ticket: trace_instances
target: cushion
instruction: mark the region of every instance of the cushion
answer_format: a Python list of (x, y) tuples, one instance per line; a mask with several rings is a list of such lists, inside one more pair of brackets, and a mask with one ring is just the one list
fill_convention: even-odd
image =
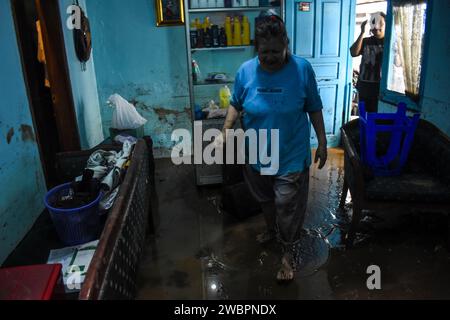
[(441, 181), (430, 175), (425, 173), (406, 173), (399, 176), (389, 177), (374, 177), (366, 182), (366, 198), (370, 200), (386, 200), (399, 201), (422, 202), (445, 203), (450, 203), (450, 187), (442, 183)]

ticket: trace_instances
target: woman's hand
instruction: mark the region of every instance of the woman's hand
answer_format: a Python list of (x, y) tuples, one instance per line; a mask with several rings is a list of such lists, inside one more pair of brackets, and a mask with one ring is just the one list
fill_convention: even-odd
[(322, 169), (325, 165), (327, 160), (327, 145), (325, 144), (319, 144), (319, 146), (316, 151), (315, 158), (315, 163), (319, 162), (320, 159), (320, 162), (318, 168), (318, 169)]
[(219, 149), (223, 148), (225, 140), (225, 134), (222, 130), (221, 134), (217, 135), (214, 140), (214, 147)]

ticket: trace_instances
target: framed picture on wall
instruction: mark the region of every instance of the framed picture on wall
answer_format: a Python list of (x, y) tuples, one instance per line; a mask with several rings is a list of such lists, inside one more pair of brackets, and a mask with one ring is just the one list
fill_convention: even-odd
[(184, 25), (184, 4), (183, 0), (155, 0), (156, 4), (157, 22), (157, 27), (163, 26), (167, 26)]

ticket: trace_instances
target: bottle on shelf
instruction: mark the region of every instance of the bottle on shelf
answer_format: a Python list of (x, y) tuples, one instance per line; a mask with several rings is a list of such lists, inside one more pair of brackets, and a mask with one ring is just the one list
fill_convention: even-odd
[(216, 0), (208, 0), (208, 8), (215, 8), (216, 6)]
[(251, 7), (259, 7), (260, 5), (260, 0), (248, 0), (248, 6)]
[(226, 32), (224, 27), (221, 27), (219, 33), (219, 43), (220, 47), (226, 47), (228, 43), (227, 42), (227, 37)]
[(211, 48), (212, 46), (212, 33), (210, 28), (208, 27), (205, 32), (204, 35), (204, 47), (207, 48)]
[(232, 0), (232, 7), (241, 7), (241, 0)]
[(248, 1), (246, 0), (241, 0), (241, 5), (239, 6), (243, 7), (247, 7), (248, 5)]
[(205, 17), (204, 21), (203, 26), (204, 31), (206, 32), (206, 29), (211, 28), (212, 24), (209, 17)]
[(192, 60), (192, 75), (194, 84), (197, 84), (200, 80), (201, 72), (200, 74), (200, 69), (196, 61), (197, 60)]
[(226, 85), (222, 87), (219, 92), (220, 104), (220, 108), (225, 109), (226, 109), (230, 106), (231, 92), (228, 86)]
[(243, 16), (242, 29), (242, 45), (246, 46), (250, 45), (250, 24), (247, 16)]
[(199, 8), (207, 8), (208, 6), (208, 0), (199, 0)]
[(231, 19), (230, 17), (226, 17), (225, 22), (225, 30), (227, 42), (227, 46), (232, 46), (233, 44), (233, 30), (232, 26)]
[(234, 19), (234, 28), (233, 41), (233, 45), (236, 46), (241, 46), (242, 44), (242, 36), (241, 32), (242, 32), (241, 28), (241, 24), (240, 20), (238, 16), (235, 16)]
[(216, 3), (216, 7), (219, 8), (223, 8), (225, 7), (225, 3), (224, 0), (217, 0)]
[(218, 25), (212, 25), (211, 29), (212, 39), (212, 47), (216, 48), (220, 46), (220, 38), (219, 29)]
[(225, 7), (227, 8), (231, 8), (232, 6), (232, 0), (224, 0)]

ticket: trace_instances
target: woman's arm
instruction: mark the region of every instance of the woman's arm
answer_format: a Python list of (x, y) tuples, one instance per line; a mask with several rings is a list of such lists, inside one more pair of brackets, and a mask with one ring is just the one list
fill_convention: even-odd
[(231, 129), (234, 127), (236, 121), (239, 116), (239, 112), (234, 106), (230, 105), (228, 109), (227, 114), (224, 125), (222, 131), (223, 134), (227, 133), (226, 132), (226, 130)]
[(322, 111), (317, 111), (315, 112), (310, 112), (309, 115), (310, 118), (318, 139), (318, 147), (316, 153), (315, 160), (316, 164), (320, 159), (319, 167), (317, 168), (322, 169), (327, 161), (327, 141), (326, 137), (324, 121)]
[(239, 112), (234, 106), (230, 105), (228, 109), (227, 114), (222, 131), (222, 133), (215, 138), (214, 143), (216, 147), (222, 147), (224, 143), (226, 140), (226, 136), (227, 130), (232, 129), (234, 126), (236, 121), (239, 116)]

